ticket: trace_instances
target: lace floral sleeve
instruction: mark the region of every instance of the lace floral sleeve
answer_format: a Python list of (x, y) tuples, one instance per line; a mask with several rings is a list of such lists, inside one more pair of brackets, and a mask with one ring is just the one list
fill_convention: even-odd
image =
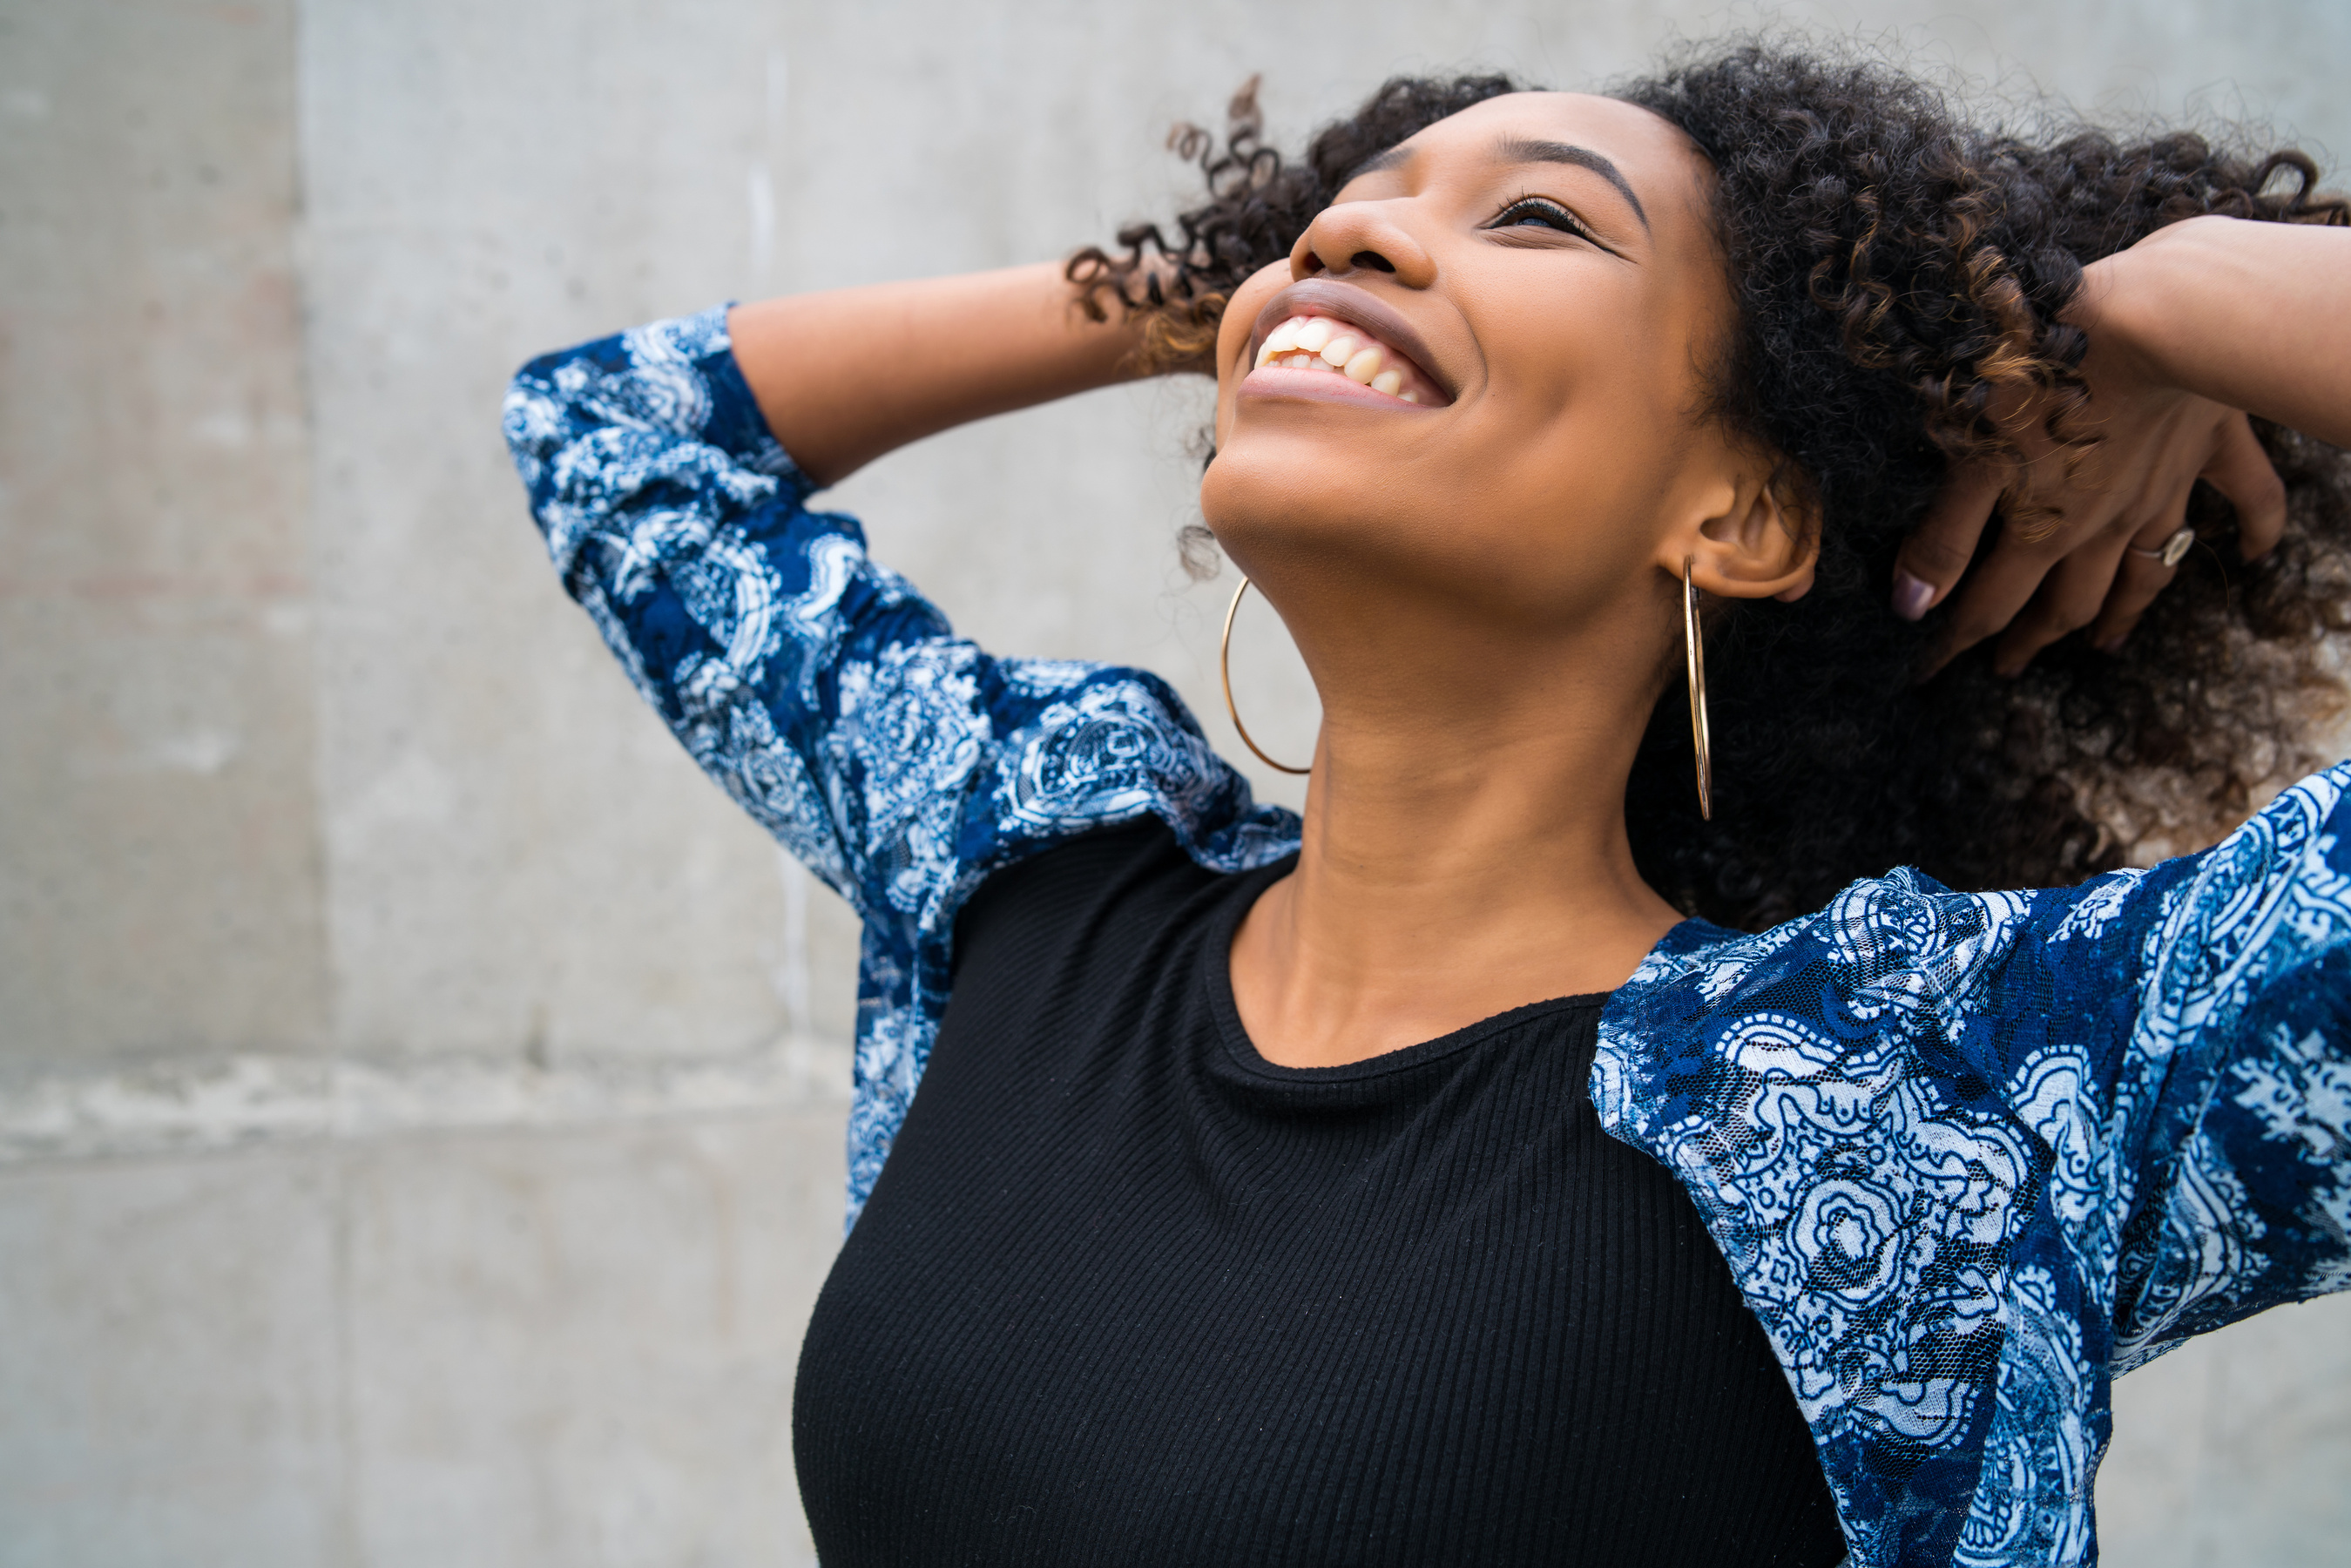
[(2351, 819), (2344, 767), (2304, 780), (2212, 852), (2040, 894), (1961, 894), (1908, 871), (1853, 885), (1820, 914), (1750, 937), (1689, 924), (1661, 946), (1611, 1004), (1593, 1084), (1604, 1123), (1680, 1174), (1779, 1353), (1811, 1421), (1859, 1563), (2077, 1563), (2092, 1554), (2091, 1482), (2109, 1433), (2109, 1380), (2194, 1334), (2272, 1306), (2351, 1286)]
[(1155, 675), (1114, 666), (992, 657), (953, 634), (945, 617), (899, 577), (871, 560), (854, 519), (809, 508), (812, 486), (768, 430), (732, 355), (723, 309), (641, 328), (537, 360), (517, 375), (505, 402), (505, 432), (557, 570), (643, 693), (706, 772), (783, 844), (852, 902), (864, 920), (855, 1099), (850, 1130), (852, 1217), (871, 1187), (918, 1081), (946, 1002), (954, 915), (985, 875), (1071, 834), (1148, 813), (1160, 815), (1202, 863), (1231, 870), (1272, 861), (1296, 846), (1295, 818), (1252, 803), (1247, 783), (1213, 754), (1184, 706)]
[(2117, 1198), (2115, 1370), (2128, 1371), (2195, 1334), (2273, 1306), (2351, 1287), (2351, 843), (2350, 764), (2300, 784), (2147, 903), (2137, 956), (2141, 1002), (2117, 1090), (2130, 1170)]

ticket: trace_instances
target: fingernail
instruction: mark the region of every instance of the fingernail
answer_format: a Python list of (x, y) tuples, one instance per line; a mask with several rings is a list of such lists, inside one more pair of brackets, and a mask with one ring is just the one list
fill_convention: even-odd
[(1896, 614), (1903, 619), (1915, 622), (1922, 618), (1933, 602), (1936, 591), (1933, 585), (1914, 576), (1906, 570), (1897, 568), (1893, 581), (1892, 607)]

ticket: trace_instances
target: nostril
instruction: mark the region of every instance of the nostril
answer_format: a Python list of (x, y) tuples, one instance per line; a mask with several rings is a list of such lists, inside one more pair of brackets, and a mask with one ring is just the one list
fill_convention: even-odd
[(1350, 257), (1350, 267), (1394, 274), (1395, 269), (1393, 264), (1378, 253), (1369, 250), (1360, 250)]

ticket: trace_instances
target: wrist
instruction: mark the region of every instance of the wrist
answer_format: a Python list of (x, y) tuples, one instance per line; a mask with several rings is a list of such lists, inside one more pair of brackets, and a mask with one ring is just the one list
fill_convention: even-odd
[(2201, 214), (2157, 230), (2126, 249), (2085, 267), (2082, 291), (2061, 318), (2088, 334), (2093, 352), (2109, 365), (2171, 384), (2180, 384), (2182, 368), (2196, 361), (2204, 337), (2211, 331), (2211, 306), (2230, 287), (2234, 269), (2229, 244), (2241, 225), (2236, 219)]
[(1147, 255), (1129, 267), (1090, 249), (1062, 266), (1070, 322), (1080, 336), (1116, 347), (1116, 380), (1132, 380), (1169, 373), (1185, 367), (1169, 361), (1164, 342), (1170, 316), (1180, 312), (1176, 262), (1163, 254)]

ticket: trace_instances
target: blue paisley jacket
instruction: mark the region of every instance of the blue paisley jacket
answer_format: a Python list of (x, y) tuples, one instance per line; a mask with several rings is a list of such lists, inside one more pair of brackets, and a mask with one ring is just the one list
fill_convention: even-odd
[[(1751, 936), (1690, 920), (1662, 941), (1605, 1009), (1591, 1091), (1604, 1126), (1677, 1173), (1772, 1343), (1813, 1430), (1856, 1565), (2073, 1564), (2095, 1561), (2091, 1483), (2110, 1431), (2109, 1381), (2196, 1333), (2274, 1305), (2351, 1286), (2351, 1060), (2344, 1018), (2351, 956), (2351, 851), (2345, 848), (2347, 768), (2304, 779), (2213, 851), (2054, 891), (1959, 894), (1910, 870), (1853, 884), (1819, 913)], [(1267, 864), (1297, 847), (1297, 819), (1258, 803), (1165, 684), (1134, 669), (990, 656), (964, 640), (903, 580), (870, 559), (854, 519), (810, 508), (812, 487), (763, 423), (715, 309), (538, 359), (517, 376), (505, 405), (505, 431), (561, 580), (692, 755), (744, 808), (854, 905), (865, 922), (848, 1167), (852, 1221), (908, 1108), (947, 1003), (955, 915), (990, 873), (1081, 831), (1155, 814), (1201, 865), (1229, 872)]]

